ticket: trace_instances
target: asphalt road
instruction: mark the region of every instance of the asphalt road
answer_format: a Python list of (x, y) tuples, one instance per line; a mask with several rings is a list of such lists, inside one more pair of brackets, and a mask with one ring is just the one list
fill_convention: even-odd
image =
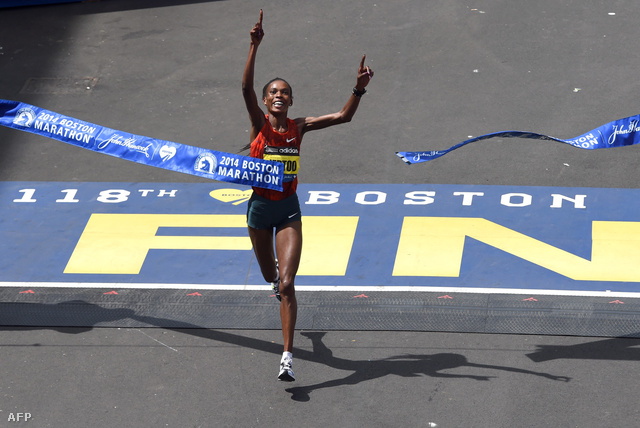
[[(291, 116), (315, 115), (338, 110), (349, 96), (362, 53), (376, 73), (352, 123), (306, 136), (301, 181), (311, 183), (416, 183), (638, 188), (638, 148), (585, 151), (557, 143), (499, 139), (476, 143), (428, 164), (405, 166), (393, 153), (398, 150), (444, 149), (473, 135), (512, 129), (571, 138), (612, 120), (637, 114), (639, 60), (632, 47), (639, 36), (637, 2), (488, 0), (479, 5), (465, 1), (272, 1), (268, 5), (253, 1), (104, 0), (92, 2), (0, 10), (0, 98), (18, 100), (115, 129), (233, 153), (248, 141), (248, 121), (240, 91), (240, 79), (248, 48), (248, 33), (263, 7), (265, 35), (257, 62), (256, 82), (282, 75), (293, 85), (295, 101)], [(294, 357), (298, 381), (288, 385), (275, 381), (282, 340), (278, 331), (139, 328), (4, 328), (0, 333), (0, 426), (65, 427), (359, 426), (494, 427), (635, 427), (640, 416), (637, 408), (639, 339), (418, 332), (361, 331), (297, 332)], [(199, 182), (203, 179), (129, 163), (14, 130), (0, 129), (0, 181), (123, 182)]]

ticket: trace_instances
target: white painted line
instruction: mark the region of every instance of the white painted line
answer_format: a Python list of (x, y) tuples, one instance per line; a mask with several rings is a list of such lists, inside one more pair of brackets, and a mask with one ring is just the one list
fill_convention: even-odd
[[(537, 296), (545, 295), (560, 296), (640, 298), (640, 292), (598, 291), (572, 290), (499, 288), (449, 287), (423, 286), (296, 286), (296, 291), (305, 292), (305, 291), (360, 292), (424, 292), (447, 293), (484, 294), (507, 294)], [(75, 282), (0, 282), (0, 287), (35, 288), (54, 288), (121, 289), (204, 290), (249, 291), (271, 291), (271, 285), (238, 285), (159, 283)]]

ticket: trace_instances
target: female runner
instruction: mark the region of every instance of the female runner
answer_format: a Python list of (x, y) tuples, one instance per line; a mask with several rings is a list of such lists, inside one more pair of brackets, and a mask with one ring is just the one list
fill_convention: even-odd
[[(339, 112), (316, 117), (300, 117), (292, 120), (288, 118), (288, 110), (293, 102), (292, 89), (286, 81), (280, 78), (273, 79), (264, 86), (262, 94), (262, 103), (267, 109), (266, 116), (262, 110), (254, 89), (254, 72), (257, 50), (264, 35), (262, 25), (263, 13), (260, 9), (259, 21), (255, 24), (250, 33), (251, 40), (249, 53), (242, 79), (242, 92), (251, 122), (250, 142), (250, 157), (282, 161), (285, 172), (282, 192), (254, 187), (248, 206), (247, 217), (249, 235), (264, 279), (271, 283), (276, 296), (280, 301), (280, 312), (284, 345), (284, 351), (280, 364), (278, 379), (284, 381), (295, 381), (292, 365), (293, 338), (297, 314), (297, 304), (294, 287), (295, 277), (300, 263), (302, 246), (302, 228), (300, 208), (296, 192), (301, 140), (306, 132), (316, 130), (351, 121), (373, 73), (368, 66), (364, 66), (365, 56), (363, 56), (358, 69), (356, 84), (347, 102)], [(275, 254), (274, 249), (274, 228), (275, 232)]]

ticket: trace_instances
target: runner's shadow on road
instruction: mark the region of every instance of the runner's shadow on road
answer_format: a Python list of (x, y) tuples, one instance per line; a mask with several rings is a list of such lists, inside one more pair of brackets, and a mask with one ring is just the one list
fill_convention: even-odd
[[(131, 328), (143, 328), (141, 324), (151, 327), (159, 327), (200, 338), (222, 342), (277, 355), (282, 354), (282, 345), (276, 343), (203, 327), (180, 321), (137, 314), (134, 310), (127, 308), (106, 308), (99, 305), (80, 300), (74, 300), (54, 304), (32, 303), (13, 303), (0, 305), (0, 329), (5, 330), (30, 329), (48, 329), (67, 334), (76, 334), (89, 331), (95, 327), (110, 327), (110, 323), (118, 321), (120, 326), (127, 328), (127, 320), (131, 320)], [(326, 332), (302, 332), (301, 335), (312, 341), (312, 351), (295, 347), (294, 354), (296, 359), (324, 365), (338, 370), (351, 371), (347, 376), (312, 385), (288, 388), (291, 398), (296, 401), (309, 401), (312, 391), (346, 385), (353, 385), (391, 375), (409, 378), (423, 376), (442, 378), (455, 378), (488, 381), (495, 376), (467, 374), (456, 374), (444, 371), (455, 369), (487, 369), (533, 375), (557, 381), (570, 382), (569, 377), (505, 366), (471, 363), (464, 355), (451, 353), (425, 354), (408, 354), (393, 356), (378, 360), (352, 360), (336, 357), (323, 341)]]
[(92, 330), (96, 326), (104, 326), (108, 327), (111, 322), (128, 319), (135, 320), (139, 319), (134, 310), (127, 308), (106, 308), (96, 304), (77, 299), (55, 303), (7, 302), (0, 302), (0, 329), (13, 329), (17, 328), (28, 329), (47, 329), (69, 334), (77, 334)]
[(564, 376), (557, 376), (545, 373), (505, 366), (480, 364), (472, 363), (464, 355), (451, 353), (425, 354), (405, 354), (378, 360), (351, 360), (335, 357), (332, 352), (321, 340), (327, 332), (303, 332), (302, 335), (312, 340), (313, 348), (312, 357), (308, 359), (313, 362), (326, 365), (333, 368), (353, 372), (345, 377), (326, 381), (321, 383), (287, 389), (292, 395), (292, 399), (296, 401), (309, 401), (311, 392), (321, 389), (347, 385), (353, 385), (391, 375), (406, 377), (414, 377), (425, 376), (443, 378), (458, 378), (488, 381), (495, 376), (485, 376), (470, 374), (458, 374), (443, 372), (446, 370), (462, 368), (499, 370), (543, 377), (551, 380), (569, 382), (571, 378)]
[[(79, 299), (54, 303), (9, 302), (0, 302), (0, 330), (8, 331), (27, 330), (51, 330), (66, 334), (80, 334), (91, 330), (96, 327), (103, 328), (162, 328), (206, 339), (223, 342), (278, 355), (282, 355), (282, 345), (271, 342), (207, 328), (187, 322), (138, 314), (135, 310), (124, 307), (109, 308), (82, 300)], [(296, 355), (307, 359), (311, 352), (296, 348)]]
[(541, 362), (559, 359), (612, 360), (625, 361), (640, 361), (640, 340), (637, 333), (630, 337), (626, 337), (612, 338), (591, 342), (572, 345), (537, 345), (537, 351), (525, 355), (535, 362)]

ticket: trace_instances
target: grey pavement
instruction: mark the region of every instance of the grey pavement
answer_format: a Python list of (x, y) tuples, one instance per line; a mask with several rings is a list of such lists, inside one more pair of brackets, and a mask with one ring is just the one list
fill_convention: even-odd
[[(417, 183), (638, 188), (638, 148), (586, 151), (555, 143), (497, 139), (471, 145), (427, 165), (405, 166), (393, 153), (398, 150), (441, 149), (480, 134), (511, 129), (538, 132), (562, 138), (571, 138), (612, 120), (637, 114), (639, 57), (634, 53), (640, 4), (633, 1), (428, 1), (287, 1), (105, 0), (70, 4), (0, 10), (0, 98), (18, 100), (115, 129), (234, 153), (248, 141), (248, 120), (240, 93), (240, 79), (248, 48), (248, 33), (263, 7), (265, 36), (257, 61), (256, 86), (276, 75), (288, 79), (295, 90), (292, 116), (322, 114), (340, 109), (352, 88), (359, 59), (364, 52), (376, 74), (352, 123), (306, 137), (301, 181), (312, 183)], [(296, 334), (295, 369), (299, 380), (290, 385), (275, 381), (282, 339), (278, 330), (4, 327), (0, 329), (0, 426), (65, 427), (363, 426), (478, 427), (636, 427), (638, 419), (639, 339), (389, 331), (300, 331)], [(9, 129), (0, 129), (0, 181), (202, 182), (198, 178), (137, 165)], [(26, 412), (32, 416), (27, 422), (10, 420)]]

